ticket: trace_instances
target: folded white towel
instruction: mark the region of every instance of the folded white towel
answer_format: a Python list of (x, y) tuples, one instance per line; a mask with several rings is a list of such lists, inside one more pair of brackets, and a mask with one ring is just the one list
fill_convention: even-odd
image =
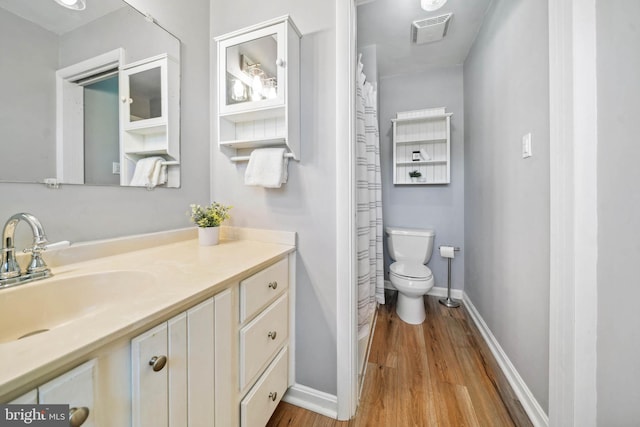
[(164, 174), (162, 172), (163, 166), (166, 170), (166, 166), (162, 165), (164, 158), (157, 156), (149, 157), (143, 158), (137, 161), (133, 177), (129, 185), (132, 186), (144, 186), (150, 188), (163, 184)]
[(245, 185), (260, 186), (267, 188), (280, 188), (282, 184), (287, 182), (288, 175), (287, 171), (288, 159), (285, 155), (286, 150), (283, 148), (263, 148), (253, 150), (251, 154), (245, 174)]

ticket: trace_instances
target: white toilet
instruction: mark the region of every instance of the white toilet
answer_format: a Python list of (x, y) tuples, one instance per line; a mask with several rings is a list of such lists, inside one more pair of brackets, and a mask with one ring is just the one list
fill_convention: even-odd
[(434, 286), (434, 280), (431, 270), (425, 265), (430, 259), (432, 254), (435, 234), (434, 230), (385, 227), (389, 255), (395, 262), (390, 265), (390, 281), (398, 291), (398, 296), (396, 312), (403, 321), (410, 324), (421, 324), (426, 318), (423, 296)]

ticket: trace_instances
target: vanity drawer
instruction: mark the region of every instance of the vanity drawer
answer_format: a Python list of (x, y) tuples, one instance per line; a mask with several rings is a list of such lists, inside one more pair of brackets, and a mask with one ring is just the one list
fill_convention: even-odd
[(289, 284), (288, 275), (288, 262), (286, 258), (240, 282), (240, 323), (251, 317), (281, 294), (284, 290), (288, 289)]
[(265, 426), (287, 389), (288, 381), (288, 349), (286, 346), (278, 355), (260, 379), (241, 402), (241, 426), (246, 427)]
[(240, 390), (244, 389), (259, 373), (269, 362), (276, 353), (288, 339), (288, 294), (285, 293), (263, 312), (240, 331)]

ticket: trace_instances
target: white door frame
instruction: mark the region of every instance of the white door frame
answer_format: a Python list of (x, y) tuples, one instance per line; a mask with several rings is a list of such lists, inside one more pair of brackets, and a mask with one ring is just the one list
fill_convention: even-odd
[(595, 426), (597, 411), (596, 367), (597, 292), (597, 105), (595, 0), (549, 0), (550, 98), (550, 293), (549, 426)]
[(336, 292), (337, 352), (337, 419), (342, 420), (349, 420), (356, 412), (358, 395), (357, 300), (355, 261), (355, 182), (354, 174), (355, 118), (355, 77), (356, 41), (355, 0), (336, 0), (336, 169), (336, 239), (337, 243), (336, 264), (337, 288)]

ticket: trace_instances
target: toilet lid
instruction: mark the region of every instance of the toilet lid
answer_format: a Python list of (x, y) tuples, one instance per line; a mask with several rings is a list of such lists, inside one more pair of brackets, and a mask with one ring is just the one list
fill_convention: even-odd
[(412, 278), (421, 279), (429, 279), (432, 275), (431, 270), (426, 266), (417, 262), (398, 261), (391, 264), (390, 269), (391, 273), (401, 276)]

